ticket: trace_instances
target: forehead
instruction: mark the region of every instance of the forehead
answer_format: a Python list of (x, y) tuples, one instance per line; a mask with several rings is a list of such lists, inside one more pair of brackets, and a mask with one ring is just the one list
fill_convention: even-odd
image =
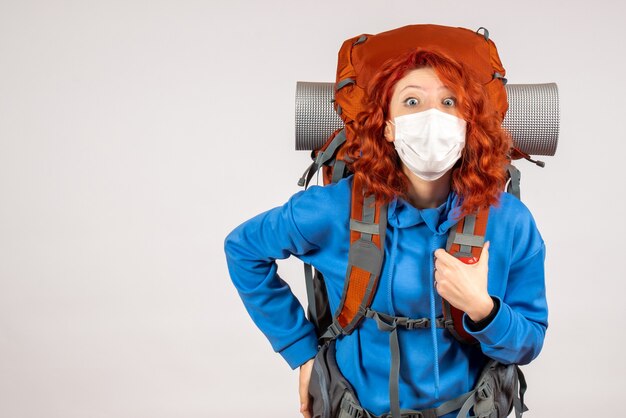
[(440, 90), (445, 91), (449, 91), (439, 78), (434, 70), (429, 67), (420, 68), (411, 70), (404, 75), (396, 84), (394, 90), (394, 94), (398, 94), (403, 90), (415, 89), (417, 90), (436, 91)]

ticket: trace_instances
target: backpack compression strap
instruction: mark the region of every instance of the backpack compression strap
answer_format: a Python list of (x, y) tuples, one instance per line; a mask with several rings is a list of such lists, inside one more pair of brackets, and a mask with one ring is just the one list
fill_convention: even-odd
[(344, 176), (345, 170), (345, 161), (336, 159), (336, 154), (338, 150), (346, 141), (346, 136), (344, 128), (334, 131), (334, 133), (314, 157), (315, 151), (312, 152), (313, 161), (309, 167), (307, 168), (298, 182), (298, 185), (307, 188), (312, 178), (322, 166), (333, 165), (336, 170), (333, 170), (332, 183), (336, 183)]
[[(307, 168), (297, 184), (307, 189), (314, 175), (322, 168), (330, 166), (332, 169), (332, 176), (329, 182), (324, 171), (324, 184), (332, 183), (336, 183), (348, 174), (347, 173), (345, 161), (336, 158), (337, 151), (346, 142), (346, 137), (344, 127), (334, 132), (317, 154), (313, 151), (312, 155), (313, 161), (311, 165)], [(314, 324), (319, 339), (320, 335), (332, 322), (332, 316), (329, 308), (325, 284), (323, 276), (318, 270), (314, 270), (310, 264), (304, 262), (304, 267), (305, 279), (308, 303), (307, 314), (308, 319)]]
[(383, 262), (385, 235), (387, 223), (387, 205), (376, 201), (374, 195), (365, 196), (361, 182), (355, 176), (352, 191), (352, 196), (350, 226), (350, 244), (348, 265), (342, 299), (331, 324), (323, 338), (333, 338), (341, 334), (350, 334), (362, 319), (374, 296)]
[[(489, 213), (489, 208), (479, 210), (477, 214), (468, 215), (459, 221), (456, 226), (450, 230), (446, 247), (446, 251), (467, 264), (473, 264), (477, 262), (481, 254)], [(478, 343), (476, 339), (465, 331), (462, 320), (464, 312), (456, 308), (443, 298), (442, 303), (446, 329), (460, 342), (468, 344), (473, 344)]]

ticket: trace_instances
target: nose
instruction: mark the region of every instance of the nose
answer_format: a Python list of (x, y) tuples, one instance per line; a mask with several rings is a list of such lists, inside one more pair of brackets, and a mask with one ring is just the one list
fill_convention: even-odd
[(422, 111), (432, 110), (430, 109), (435, 109), (443, 111), (445, 107), (438, 98), (430, 97), (426, 98), (424, 98), (422, 104), (419, 109), (420, 113)]

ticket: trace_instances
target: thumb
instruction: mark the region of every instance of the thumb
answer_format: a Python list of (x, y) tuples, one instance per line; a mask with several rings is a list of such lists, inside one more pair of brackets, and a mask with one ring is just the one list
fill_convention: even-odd
[(489, 257), (489, 252), (490, 242), (486, 241), (483, 246), (482, 249), (478, 264), (481, 265), (487, 266), (488, 265)]

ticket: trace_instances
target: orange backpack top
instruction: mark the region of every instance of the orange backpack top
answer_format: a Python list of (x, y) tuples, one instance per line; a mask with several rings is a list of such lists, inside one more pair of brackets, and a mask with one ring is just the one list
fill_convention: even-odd
[[(387, 60), (410, 50), (421, 49), (440, 52), (467, 66), (485, 87), (491, 100), (503, 119), (508, 107), (508, 103), (503, 81), (505, 74), (505, 70), (500, 60), (495, 44), (489, 38), (489, 32), (482, 27), (476, 32), (467, 29), (428, 24), (406, 26), (374, 35), (364, 34), (349, 39), (344, 42), (338, 54), (338, 60), (335, 102), (335, 108), (345, 123), (350, 124), (363, 109), (362, 104), (368, 82)], [(482, 29), (484, 33), (478, 33)]]

